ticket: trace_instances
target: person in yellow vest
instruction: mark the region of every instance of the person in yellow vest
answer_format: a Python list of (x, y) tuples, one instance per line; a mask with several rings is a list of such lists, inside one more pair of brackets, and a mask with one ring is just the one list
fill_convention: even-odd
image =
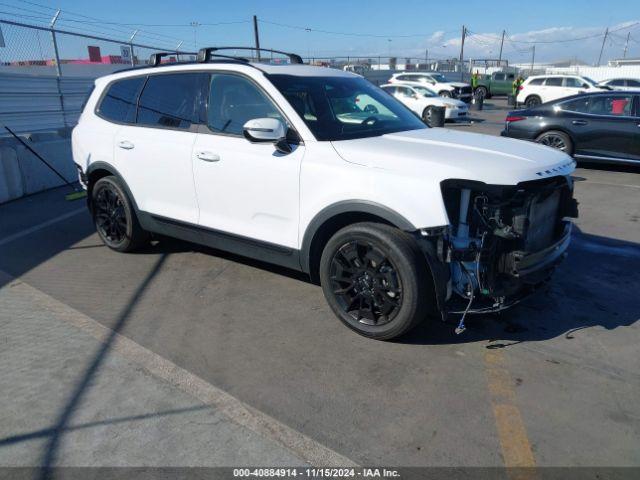
[(514, 80), (512, 84), (512, 91), (514, 106), (517, 106), (517, 102), (516, 98), (521, 85), (524, 83), (524, 78), (523, 80), (522, 76), (518, 75)]
[(475, 94), (475, 91), (478, 86), (479, 78), (479, 74), (477, 70), (472, 74), (471, 78), (471, 82), (472, 90)]

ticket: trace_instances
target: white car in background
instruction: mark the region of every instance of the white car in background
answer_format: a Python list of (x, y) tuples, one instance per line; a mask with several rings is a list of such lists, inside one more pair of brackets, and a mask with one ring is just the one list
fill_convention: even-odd
[(640, 79), (626, 78), (615, 78), (602, 81), (597, 84), (600, 88), (601, 87), (609, 88), (613, 90), (621, 90), (623, 91), (636, 90), (640, 89)]
[(543, 75), (528, 77), (520, 87), (517, 96), (517, 102), (522, 103), (528, 108), (532, 108), (543, 103), (578, 94), (587, 92), (602, 91), (605, 87), (598, 87), (595, 82), (587, 77), (575, 75)]
[(457, 98), (468, 103), (472, 101), (472, 89), (470, 85), (462, 82), (451, 82), (447, 81), (446, 77), (440, 73), (410, 72), (394, 73), (389, 80), (389, 84), (402, 83), (427, 87), (443, 97)]
[(468, 115), (469, 108), (466, 103), (456, 99), (442, 97), (438, 96), (435, 92), (423, 86), (396, 83), (383, 85), (380, 87), (393, 96), (422, 118), (424, 122), (430, 126), (433, 107), (445, 107), (445, 119), (450, 120), (465, 119)]

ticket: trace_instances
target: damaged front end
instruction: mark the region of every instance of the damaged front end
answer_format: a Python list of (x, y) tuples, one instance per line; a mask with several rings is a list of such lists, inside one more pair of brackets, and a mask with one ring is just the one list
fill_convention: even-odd
[(573, 197), (573, 181), (568, 175), (523, 182), (515, 186), (495, 185), (465, 180), (450, 179), (441, 183), (442, 194), (450, 223), (448, 227), (421, 230), (423, 241), (436, 281), (436, 293), (441, 313), (463, 313), (457, 333), (464, 330), (464, 316), (468, 313), (482, 313), (502, 310), (516, 303), (548, 280), (555, 268), (565, 256), (570, 240), (571, 222), (565, 219), (577, 217), (577, 203)]

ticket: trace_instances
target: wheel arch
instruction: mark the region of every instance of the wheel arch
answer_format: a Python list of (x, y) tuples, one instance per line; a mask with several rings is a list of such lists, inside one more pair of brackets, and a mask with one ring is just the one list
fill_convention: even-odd
[(87, 169), (86, 173), (87, 179), (87, 202), (91, 210), (91, 194), (93, 186), (98, 180), (107, 176), (114, 176), (118, 179), (128, 196), (135, 210), (137, 215), (139, 211), (138, 206), (134, 197), (127, 183), (117, 169), (107, 162), (97, 161), (98, 162), (91, 163)]
[(530, 99), (535, 97), (536, 98), (541, 102), (539, 103), (543, 103), (542, 101), (542, 97), (538, 94), (534, 93), (530, 93), (525, 99), (523, 103), (526, 105), (527, 101)]
[(415, 231), (416, 227), (402, 215), (382, 205), (367, 201), (356, 200), (339, 202), (324, 208), (309, 223), (304, 234), (300, 252), (300, 263), (302, 271), (309, 274), (313, 282), (319, 282), (318, 274), (320, 259), (324, 245), (337, 231), (353, 223), (366, 222), (373, 222), (386, 224), (407, 231)]

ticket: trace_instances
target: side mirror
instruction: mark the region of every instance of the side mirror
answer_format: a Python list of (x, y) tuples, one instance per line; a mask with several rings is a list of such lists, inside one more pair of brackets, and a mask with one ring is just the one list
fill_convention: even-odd
[(246, 122), (243, 127), (243, 133), (246, 139), (254, 143), (268, 143), (275, 142), (286, 135), (284, 124), (280, 120), (273, 118), (257, 118)]

